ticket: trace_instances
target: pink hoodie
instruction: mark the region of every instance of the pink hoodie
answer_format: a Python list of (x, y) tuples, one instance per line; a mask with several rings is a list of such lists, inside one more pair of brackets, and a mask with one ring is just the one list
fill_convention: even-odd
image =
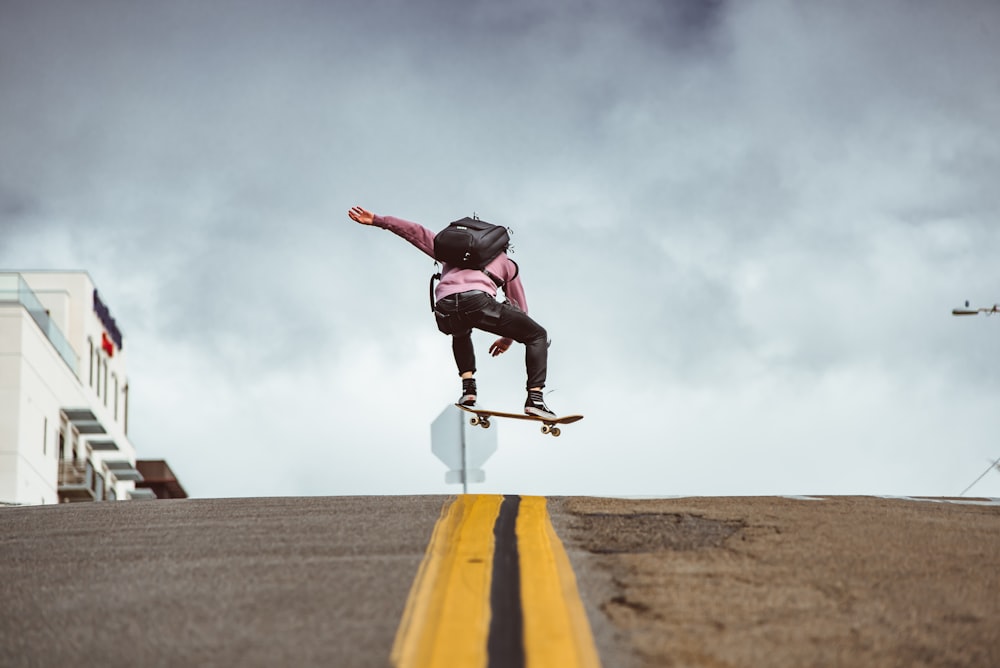
[[(474, 290), (483, 291), (495, 297), (497, 293), (497, 286), (483, 271), (479, 270), (458, 268), (443, 262), (442, 267), (442, 278), (436, 287), (435, 296), (436, 301), (453, 294)], [(433, 259), (433, 241), (436, 233), (417, 223), (394, 217), (375, 215), (373, 225), (388, 230), (408, 241)], [(524, 291), (514, 263), (504, 252), (487, 265), (486, 269), (506, 282), (504, 289), (505, 295), (513, 304), (526, 313), (528, 311)]]

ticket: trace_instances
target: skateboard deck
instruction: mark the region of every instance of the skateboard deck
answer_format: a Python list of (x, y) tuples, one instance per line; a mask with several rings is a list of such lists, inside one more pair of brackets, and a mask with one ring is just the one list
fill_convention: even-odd
[(490, 417), (499, 417), (540, 422), (542, 423), (541, 432), (557, 437), (562, 433), (558, 425), (569, 424), (581, 420), (585, 416), (577, 414), (550, 418), (524, 414), (511, 413), (464, 406), (460, 404), (454, 404), (459, 408), (475, 415), (470, 420), (470, 425), (490, 428)]

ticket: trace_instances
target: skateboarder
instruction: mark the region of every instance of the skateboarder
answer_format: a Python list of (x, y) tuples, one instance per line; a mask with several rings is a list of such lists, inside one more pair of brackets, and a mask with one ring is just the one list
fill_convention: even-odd
[[(544, 403), (542, 391), (546, 382), (548, 341), (546, 329), (529, 317), (523, 288), (515, 264), (502, 252), (482, 270), (454, 267), (446, 263), (442, 264), (441, 279), (435, 290), (435, 313), (440, 331), (452, 335), (452, 349), (463, 387), (459, 405), (475, 406), (477, 397), (475, 355), (471, 335), (473, 327), (501, 336), (489, 348), (494, 357), (506, 352), (515, 340), (526, 346), (527, 397), (524, 407), (525, 414), (549, 418), (557, 417)], [(364, 225), (373, 225), (393, 232), (433, 258), (435, 233), (419, 224), (391, 216), (380, 216), (356, 205), (347, 213), (351, 219)], [(504, 291), (509, 302), (501, 303), (496, 300), (497, 286), (486, 271), (504, 281)]]

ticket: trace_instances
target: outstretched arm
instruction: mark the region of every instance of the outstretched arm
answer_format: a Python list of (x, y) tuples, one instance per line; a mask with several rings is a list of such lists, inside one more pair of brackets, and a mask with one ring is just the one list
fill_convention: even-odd
[(435, 234), (430, 230), (417, 223), (390, 216), (377, 215), (359, 206), (355, 206), (349, 210), (348, 215), (351, 219), (364, 225), (370, 225), (388, 230), (406, 240), (428, 255), (433, 258), (433, 241)]

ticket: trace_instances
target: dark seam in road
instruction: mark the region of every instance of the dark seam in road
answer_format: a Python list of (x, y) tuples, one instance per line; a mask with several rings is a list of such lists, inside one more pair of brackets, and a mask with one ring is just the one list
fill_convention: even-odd
[(490, 598), (491, 616), (487, 647), (489, 668), (523, 668), (525, 664), (525, 655), (518, 546), (516, 532), (516, 524), (521, 498), (516, 495), (505, 495), (494, 528), (495, 544)]

